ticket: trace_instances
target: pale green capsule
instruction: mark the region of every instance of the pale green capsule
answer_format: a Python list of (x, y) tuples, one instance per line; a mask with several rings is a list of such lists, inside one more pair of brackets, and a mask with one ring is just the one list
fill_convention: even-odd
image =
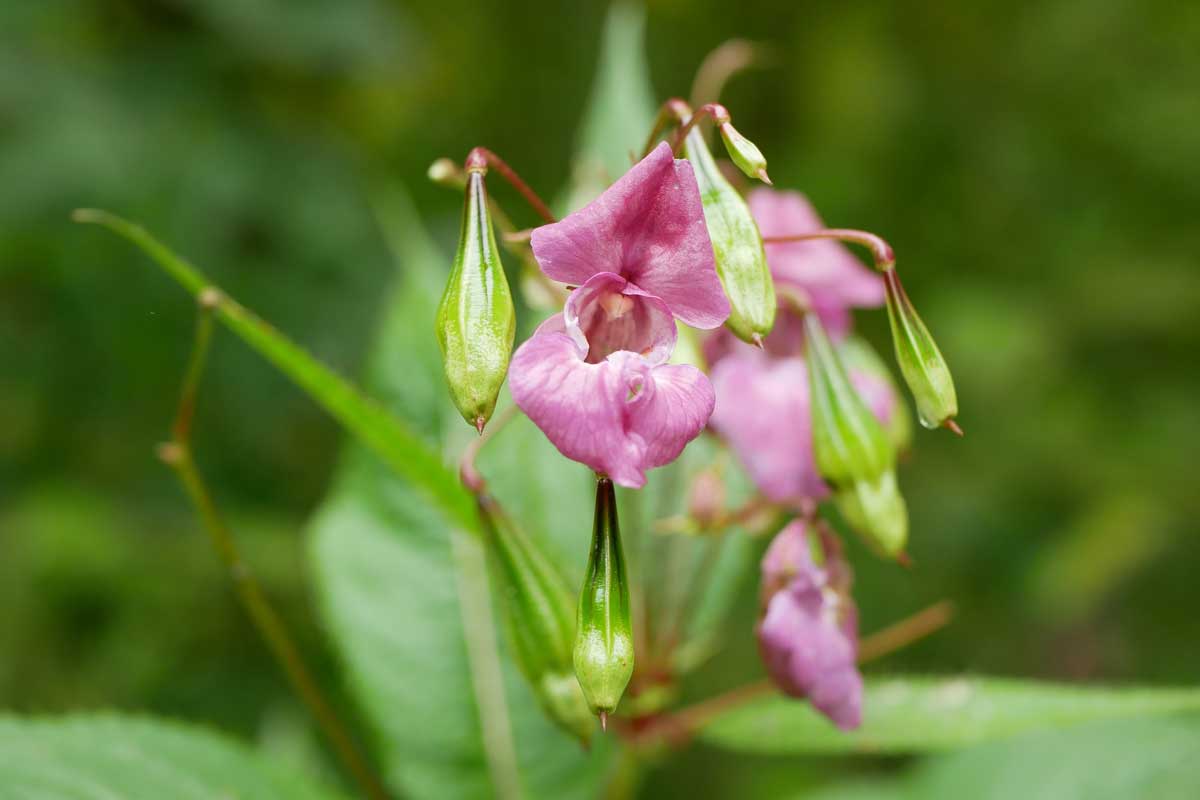
[(767, 174), (767, 162), (760, 149), (751, 141), (745, 137), (727, 121), (719, 125), (719, 131), (728, 154), (735, 165), (749, 178), (761, 180), (769, 185), (772, 183)]
[(552, 721), (587, 745), (594, 731), (594, 721), (573, 670), (572, 657), (575, 623), (569, 589), (559, 573), (533, 540), (528, 537), (485, 497), (481, 502), (481, 514), (494, 576), (500, 590), (503, 618), (517, 663), (542, 707)]
[(454, 403), (466, 421), (481, 431), (493, 413), (496, 401), (506, 375), (515, 336), (515, 311), (509, 287), (500, 258), (489, 212), (484, 177), (486, 166), (469, 161), (463, 219), (458, 250), (436, 317), (436, 330), (443, 357), (445, 373)]
[(835, 491), (835, 502), (848, 523), (855, 529), (870, 546), (882, 555), (891, 558), (898, 558), (904, 551), (908, 534), (908, 517), (906, 505), (897, 485), (894, 471), (889, 469), (875, 480), (856, 481)]
[(621, 544), (615, 493), (611, 479), (598, 478), (593, 537), (586, 575), (579, 599), (573, 658), (576, 676), (591, 710), (605, 720), (616, 708), (633, 673), (634, 652), (627, 571)]
[(860, 482), (874, 483), (895, 465), (895, 450), (891, 441), (876, 417), (856, 392), (816, 313), (807, 313), (804, 317), (804, 324), (810, 393), (814, 456), (819, 471), (823, 477), (837, 488)]
[(684, 150), (694, 169), (702, 201), (705, 219), (714, 251), (717, 271), (732, 311), (726, 324), (733, 333), (746, 342), (758, 343), (769, 334), (774, 324), (776, 309), (775, 291), (759, 231), (746, 202), (721, 173), (699, 130), (695, 127), (686, 138)]
[(896, 357), (903, 376), (916, 401), (919, 421), (927, 428), (947, 427), (961, 436), (961, 432), (954, 420), (958, 412), (956, 393), (949, 369), (936, 343), (906, 295), (895, 269), (889, 269), (884, 272), (888, 313)]

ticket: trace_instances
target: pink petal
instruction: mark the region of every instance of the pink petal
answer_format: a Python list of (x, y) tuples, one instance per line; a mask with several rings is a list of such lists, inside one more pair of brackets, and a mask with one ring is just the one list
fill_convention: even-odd
[(769, 499), (776, 502), (797, 502), (804, 498), (821, 499), (829, 492), (817, 471), (813, 455), (807, 372), (803, 359), (797, 357), (776, 359), (744, 344), (733, 354), (720, 361), (712, 371), (712, 380), (718, 401), (710, 423), (733, 448), (754, 482)]
[(859, 395), (866, 403), (878, 420), (885, 426), (889, 424), (894, 410), (898, 401), (891, 384), (884, 377), (868, 372), (851, 369), (848, 374), (852, 384)]
[(664, 363), (670, 356), (677, 338), (677, 329), (670, 311), (661, 299), (647, 294), (614, 273), (603, 272), (593, 276), (570, 295), (564, 311), (564, 324), (573, 337), (576, 330), (589, 345), (586, 358), (589, 363), (599, 363), (616, 351), (625, 350), (641, 354), (652, 364)]
[[(824, 320), (827, 314), (837, 323), (836, 314), (848, 307), (875, 307), (884, 303), (884, 289), (881, 277), (861, 262), (841, 243), (828, 240), (765, 245), (768, 263), (776, 280), (792, 284), (805, 291)], [(764, 237), (811, 233), (826, 227), (811, 204), (801, 193), (760, 188), (750, 193), (748, 200), (752, 213)]]
[(716, 274), (714, 256), (691, 163), (675, 159), (665, 141), (590, 204), (555, 223), (534, 230), (531, 242), (534, 255), (546, 275), (561, 282), (580, 285), (599, 272), (614, 272), (664, 301), (676, 317), (694, 327), (709, 329), (719, 326), (729, 315), (729, 305)]
[(519, 347), (513, 358), (509, 374), (511, 392), (516, 403), (566, 457), (609, 475), (617, 484), (637, 489), (645, 484), (645, 471), (673, 460), (702, 429), (712, 411), (714, 401), (711, 387), (702, 373), (689, 366), (655, 366), (635, 353), (620, 351), (611, 354), (605, 361), (593, 364), (583, 360), (587, 351), (567, 334), (549, 331), (539, 333)]

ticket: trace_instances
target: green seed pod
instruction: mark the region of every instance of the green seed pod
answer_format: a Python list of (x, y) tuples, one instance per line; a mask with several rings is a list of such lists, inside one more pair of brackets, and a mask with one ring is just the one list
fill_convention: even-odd
[(933, 338), (910, 302), (894, 269), (884, 270), (887, 306), (896, 356), (902, 374), (916, 401), (918, 417), (922, 425), (931, 429), (944, 426), (961, 435), (961, 431), (953, 420), (958, 412), (956, 393), (950, 372)]
[(838, 355), (849, 372), (862, 372), (873, 376), (887, 385), (896, 399), (885, 429), (897, 453), (907, 451), (911, 445), (913, 432), (912, 416), (907, 403), (903, 402), (899, 388), (886, 364), (870, 344), (859, 336), (852, 334), (845, 337), (836, 347)]
[(437, 312), (436, 327), (447, 379), (455, 405), (466, 421), (481, 431), (492, 414), (507, 371), (515, 334), (515, 312), (508, 284), (499, 255), (489, 212), (485, 184), (486, 162), (473, 152), (467, 162), (466, 197), (459, 245), (448, 282)]
[(570, 593), (561, 576), (543, 552), (485, 496), (480, 501), (481, 514), (495, 578), (503, 598), (503, 615), (516, 661), (546, 713), (555, 723), (587, 745), (594, 729), (594, 721), (573, 670), (572, 651), (575, 623), (572, 614)]
[(855, 390), (817, 315), (807, 312), (804, 321), (815, 461), (822, 476), (837, 489), (859, 482), (873, 483), (894, 466), (895, 450), (883, 427)]
[(775, 290), (758, 228), (745, 201), (721, 173), (699, 130), (693, 127), (686, 138), (684, 150), (694, 169), (702, 201), (705, 219), (713, 246), (717, 272), (731, 307), (730, 316), (726, 324), (734, 334), (746, 342), (755, 343), (766, 337), (773, 328), (776, 310)]
[(908, 532), (908, 518), (906, 504), (898, 488), (894, 471), (890, 469), (874, 481), (858, 481), (836, 491), (835, 502), (848, 523), (857, 531), (872, 548), (885, 557), (894, 558), (900, 557), (906, 545)]
[(772, 183), (768, 177), (766, 168), (767, 164), (766, 160), (759, 148), (752, 142), (741, 134), (728, 121), (719, 125), (719, 131), (728, 154), (735, 165), (748, 177), (761, 180), (769, 185)]
[(605, 722), (608, 714), (615, 710), (633, 673), (634, 654), (627, 573), (621, 544), (614, 487), (609, 478), (598, 478), (593, 538), (585, 579), (579, 600), (573, 659), (576, 676), (591, 709)]

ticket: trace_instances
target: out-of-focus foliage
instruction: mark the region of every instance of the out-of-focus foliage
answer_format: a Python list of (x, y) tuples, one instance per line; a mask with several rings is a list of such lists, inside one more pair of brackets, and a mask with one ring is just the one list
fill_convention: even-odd
[[(290, 758), (312, 762), (313, 736), (262, 647), (255, 641), (169, 474), (150, 455), (172, 412), (192, 324), (192, 302), (124, 244), (68, 224), (70, 208), (101, 205), (138, 219), (201, 265), (232, 294), (346, 373), (358, 373), (395, 269), (372, 209), (382, 190), (403, 183), (448, 254), (462, 198), (423, 182), (427, 163), (483, 143), (501, 154), (547, 196), (564, 187), (598, 52), (602, 5), (348, 0), (337, 3), (226, 0), (0, 1), (0, 707), (21, 712), (111, 705), (181, 715), (248, 733)], [(698, 60), (719, 41), (736, 35), (772, 44), (771, 68), (734, 79), (722, 99), (770, 160), (774, 182), (806, 191), (829, 223), (878, 230), (896, 247), (906, 285), (954, 371), (967, 439), (923, 432), (901, 480), (912, 515), (912, 572), (903, 572), (855, 547), (856, 592), (866, 632), (944, 596), (960, 609), (954, 627), (880, 667), (1142, 682), (1194, 683), (1199, 652), (1193, 633), (1200, 505), (1192, 462), (1199, 446), (1200, 248), (1200, 94), (1200, 10), (1186, 3), (1056, 0), (1034, 3), (730, 4), (653, 2), (648, 19), (649, 62), (659, 96), (686, 95)], [(329, 682), (337, 679), (316, 626), (300, 532), (335, 468), (339, 433), (312, 403), (227, 333), (220, 333), (201, 397), (196, 450), (254, 565)], [(644, 791), (777, 796), (841, 772), (878, 772), (894, 762), (732, 756), (704, 748), (664, 763)], [(697, 695), (759, 675), (750, 628), (756, 601), (748, 590), (727, 647), (687, 690)], [(500, 184), (493, 191), (523, 226), (537, 220)], [(864, 324), (879, 352), (889, 352), (882, 313)], [(546, 526), (566, 524), (570, 508), (543, 508)], [(585, 547), (590, 508), (579, 507), (579, 543)]]

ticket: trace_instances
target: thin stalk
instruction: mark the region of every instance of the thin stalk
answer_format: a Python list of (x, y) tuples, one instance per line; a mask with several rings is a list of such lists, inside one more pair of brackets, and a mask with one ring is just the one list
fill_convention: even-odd
[(943, 600), (868, 636), (860, 640), (858, 658), (860, 664), (876, 660), (905, 647), (932, 634), (949, 623), (954, 615), (953, 603)]
[(671, 98), (661, 105), (655, 118), (655, 122), (643, 148), (641, 157), (645, 158), (653, 149), (659, 137), (673, 126), (681, 123), (692, 114), (690, 107), (681, 98)]
[(675, 133), (674, 142), (674, 150), (677, 157), (680, 153), (688, 135), (695, 126), (706, 117), (711, 118), (714, 124), (719, 126), (730, 122), (731, 118), (729, 112), (723, 105), (716, 103), (708, 103), (697, 109)]
[(159, 457), (175, 471), (198, 516), (218, 557), (227, 570), (242, 606), (294, 689), (315, 719), (337, 757), (365, 796), (374, 800), (387, 800), (388, 794), (354, 741), (348, 730), (322, 692), (280, 617), (266, 597), (248, 564), (243, 560), (231, 530), (220, 513), (192, 457), (190, 438), (196, 395), (211, 341), (214, 311), (220, 299), (215, 290), (207, 289), (198, 295), (199, 310), (193, 347), (184, 376), (179, 405), (172, 428), (171, 441), (159, 446)]
[(877, 270), (881, 272), (887, 272), (895, 267), (895, 257), (892, 248), (882, 237), (869, 232), (850, 229), (829, 229), (815, 232), (800, 234), (762, 237), (763, 244), (775, 244), (816, 240), (836, 240), (860, 245), (870, 250)]
[(516, 189), (539, 216), (548, 223), (553, 223), (557, 220), (545, 202), (529, 186), (506, 162), (493, 152), (484, 147), (476, 147), (469, 153), (466, 163), (466, 169), (471, 170), (473, 162), (482, 159), (487, 165), (498, 173)]

